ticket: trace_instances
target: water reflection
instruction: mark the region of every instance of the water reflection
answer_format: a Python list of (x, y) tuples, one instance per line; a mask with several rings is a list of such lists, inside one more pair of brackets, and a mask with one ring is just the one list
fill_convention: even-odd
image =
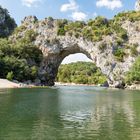
[(100, 89), (91, 87), (62, 87), (64, 86), (52, 89), (22, 89), (0, 90), (0, 139), (5, 140), (23, 140), (27, 139), (32, 140), (140, 140), (140, 93), (136, 91), (128, 91)]

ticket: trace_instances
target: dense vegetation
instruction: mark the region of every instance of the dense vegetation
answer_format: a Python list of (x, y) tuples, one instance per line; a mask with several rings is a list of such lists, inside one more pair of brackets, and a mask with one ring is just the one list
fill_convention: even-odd
[(109, 20), (103, 17), (98, 16), (95, 20), (89, 20), (87, 23), (79, 21), (73, 22), (69, 22), (66, 20), (62, 20), (58, 21), (58, 35), (65, 35), (67, 33), (72, 36), (72, 35), (78, 38), (78, 37), (82, 37), (88, 40), (96, 42), (96, 41), (100, 41), (104, 38), (103, 37), (108, 35), (115, 34), (117, 39), (122, 40), (120, 41), (125, 42), (127, 39), (127, 34), (126, 30), (121, 27), (119, 22), (116, 22), (116, 18), (115, 20)]
[(16, 24), (14, 19), (10, 17), (10, 16), (7, 9), (3, 9), (0, 5), (0, 37), (6, 37), (12, 33), (17, 25)]
[(24, 36), (17, 38), (8, 38), (8, 37), (12, 32), (13, 34), (13, 35), (21, 31), (21, 27), (19, 27), (15, 29), (16, 25), (16, 24), (13, 18), (11, 18), (7, 10), (0, 7), (0, 78), (6, 78), (9, 80), (16, 80), (24, 82), (22, 81), (30, 80), (34, 81), (36, 78), (38, 74), (38, 69), (43, 56), (41, 51), (34, 45), (33, 46), (33, 41), (34, 41), (37, 35), (33, 30), (30, 30), (26, 31)]
[(100, 69), (95, 66), (96, 65), (90, 62), (76, 62), (78, 63), (73, 63), (61, 65), (59, 69), (56, 81), (61, 82), (69, 83), (84, 84), (104, 84), (106, 81), (107, 80), (105, 76), (101, 73)]
[(36, 35), (34, 31), (32, 30), (30, 30), (26, 32), (24, 37), (20, 39), (18, 39), (14, 42), (11, 41), (7, 39), (0, 39), (0, 77), (2, 78), (6, 78), (10, 80), (14, 80), (13, 79), (20, 81), (32, 80), (33, 82), (36, 78), (38, 73), (38, 68), (40, 63), (43, 56), (41, 51), (34, 45), (33, 45), (32, 41), (34, 40)]
[[(34, 81), (38, 76), (39, 67), (43, 56), (42, 52), (33, 44), (34, 40), (36, 39), (37, 33), (32, 30), (26, 30), (26, 26), (21, 26), (16, 28), (16, 24), (13, 18), (11, 18), (7, 10), (0, 7), (0, 78), (6, 78), (10, 80), (14, 79), (22, 82), (25, 81), (30, 80)], [(98, 47), (100, 51), (104, 51), (108, 46), (113, 46), (113, 52), (114, 58), (118, 61), (122, 62), (126, 59), (123, 58), (130, 55), (134, 57), (138, 56), (138, 52), (137, 50), (138, 44), (129, 44), (128, 41), (127, 31), (121, 27), (122, 23), (127, 20), (133, 22), (140, 20), (140, 12), (130, 11), (132, 12), (126, 12), (120, 13), (110, 20), (100, 16), (92, 20), (85, 22), (78, 21), (72, 22), (65, 19), (63, 20), (57, 20), (57, 35), (62, 36), (67, 35), (74, 36), (77, 38), (81, 37), (89, 41), (96, 42), (102, 41)], [(65, 65), (61, 65), (56, 80), (60, 82), (65, 82), (83, 84), (102, 84), (106, 82), (106, 77), (101, 73), (100, 69), (93, 64), (88, 62), (79, 62), (77, 63), (73, 63)], [(140, 83), (140, 56), (136, 61), (131, 69), (127, 74), (125, 79), (128, 84), (136, 83)], [(110, 42), (103, 41), (104, 37), (109, 35), (113, 35), (113, 40)], [(50, 44), (59, 41), (55, 38), (52, 43), (49, 39), (48, 41)], [(140, 31), (140, 27), (137, 27), (136, 31)], [(13, 36), (9, 38), (7, 37), (13, 33)], [(52, 21), (53, 20), (50, 16), (48, 19)], [(20, 34), (20, 32), (24, 32), (24, 34)]]
[(122, 22), (128, 20), (132, 22), (139, 21), (140, 19), (140, 11), (130, 11), (126, 12), (122, 12), (118, 14), (114, 17), (114, 20), (117, 22)]
[[(81, 37), (84, 39), (94, 42), (97, 42), (102, 41), (104, 42), (98, 46), (101, 51), (103, 51), (106, 49), (107, 45), (110, 46), (114, 45), (114, 50), (113, 55), (114, 53), (114, 58), (118, 61), (122, 62), (124, 61), (124, 57), (130, 55), (135, 56), (138, 54), (137, 51), (137, 44), (135, 44), (127, 45), (129, 44), (128, 40), (127, 31), (123, 28), (121, 26), (124, 21), (129, 21), (133, 22), (138, 21), (140, 20), (140, 12), (132, 11), (128, 11), (130, 12), (124, 12), (120, 13), (113, 18), (114, 19), (109, 20), (105, 18), (100, 16), (95, 18), (94, 20), (90, 20), (87, 22), (76, 21), (74, 22), (70, 22), (65, 19), (63, 20), (58, 20), (57, 24), (58, 28), (58, 30), (57, 34), (61, 36), (66, 35), (75, 36), (76, 38)], [(114, 40), (111, 41), (113, 42), (108, 42), (103, 41), (104, 37), (109, 35), (113, 35)], [(127, 54), (125, 53), (127, 49), (130, 49), (130, 54)], [(137, 26), (137, 31), (140, 31), (140, 28), (138, 27)]]
[(63, 20), (58, 20), (58, 24), (57, 22), (58, 28), (58, 35), (64, 35), (67, 33), (72, 36), (72, 35), (76, 37), (82, 37), (91, 41), (97, 42), (95, 41), (100, 41), (104, 38), (103, 37), (108, 35), (115, 34), (116, 36), (117, 41), (120, 45), (121, 42), (121, 44), (127, 41), (127, 31), (123, 28), (121, 26), (122, 22), (128, 20), (132, 22), (140, 20), (140, 12), (132, 11), (128, 11), (130, 12), (124, 12), (120, 13), (113, 18), (114, 19), (109, 20), (103, 17), (100, 16), (96, 17), (93, 21), (92, 19), (87, 22), (80, 21), (70, 22), (65, 19)]
[(126, 83), (130, 84), (135, 83), (136, 84), (140, 84), (140, 55), (136, 60), (129, 72), (126, 74), (126, 80), (125, 78), (126, 82)]

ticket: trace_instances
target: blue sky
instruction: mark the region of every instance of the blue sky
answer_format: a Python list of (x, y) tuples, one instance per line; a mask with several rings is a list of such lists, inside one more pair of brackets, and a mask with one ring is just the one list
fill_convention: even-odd
[[(38, 19), (42, 19), (46, 17), (51, 16), (54, 18), (64, 18), (72, 20), (87, 20), (93, 18), (94, 18), (98, 15), (104, 16), (108, 18), (112, 18), (113, 16), (119, 12), (129, 10), (133, 10), (136, 0), (0, 0), (0, 5), (3, 7), (8, 9), (10, 13), (11, 16), (15, 19), (19, 26), (20, 24), (20, 22), (25, 16), (34, 15), (38, 17)], [(82, 56), (76, 56), (75, 59), (76, 60), (77, 58), (82, 59), (87, 59)]]

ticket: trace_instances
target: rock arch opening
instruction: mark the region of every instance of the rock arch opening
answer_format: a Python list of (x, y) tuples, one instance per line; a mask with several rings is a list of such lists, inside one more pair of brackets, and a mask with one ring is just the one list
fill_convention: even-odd
[(67, 59), (67, 57), (75, 54), (80, 54), (84, 55), (84, 57), (83, 62), (86, 57), (87, 62), (88, 61), (92, 61), (92, 58), (89, 52), (88, 52), (82, 48), (81, 49), (78, 45), (74, 45), (72, 46), (64, 47), (63, 45), (63, 50), (61, 47), (58, 54), (58, 52), (54, 53), (56, 54), (50, 53), (48, 53), (46, 57), (44, 59), (42, 63), (41, 69), (40, 71), (42, 75), (41, 79), (42, 81), (40, 82), (44, 85), (46, 85), (53, 86), (55, 83), (55, 79), (56, 79), (59, 67), (63, 62), (63, 60)]
[(102, 85), (102, 86), (106, 84), (107, 86), (107, 79), (106, 77), (96, 65), (93, 61), (84, 54), (80, 53), (75, 53), (77, 54), (68, 55), (70, 56), (65, 57), (58, 69), (58, 72), (55, 80), (55, 84), (78, 84), (95, 85)]
[(91, 62), (93, 61), (84, 54), (82, 53), (77, 53), (75, 54), (71, 54), (63, 59), (62, 63), (60, 64), (66, 64), (79, 62), (83, 61), (84, 62)]

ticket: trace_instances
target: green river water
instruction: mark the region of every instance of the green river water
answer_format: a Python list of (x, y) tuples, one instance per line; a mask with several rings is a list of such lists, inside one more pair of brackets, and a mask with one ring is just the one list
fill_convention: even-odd
[(102, 88), (82, 86), (57, 86), (59, 87), (47, 88), (23, 89), (0, 89), (0, 140), (140, 140), (140, 91), (115, 90), (111, 90)]

